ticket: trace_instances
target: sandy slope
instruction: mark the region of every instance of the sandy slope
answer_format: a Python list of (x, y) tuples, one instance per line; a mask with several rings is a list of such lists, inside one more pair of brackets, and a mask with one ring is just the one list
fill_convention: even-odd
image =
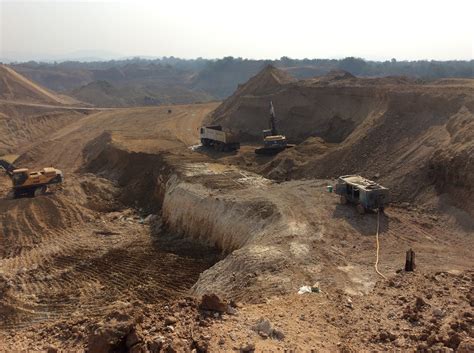
[(18, 73), (9, 67), (4, 65), (0, 65), (0, 96), (2, 99), (15, 100), (30, 102), (34, 102), (54, 104), (73, 104), (78, 102), (72, 98), (54, 93), (42, 87)]

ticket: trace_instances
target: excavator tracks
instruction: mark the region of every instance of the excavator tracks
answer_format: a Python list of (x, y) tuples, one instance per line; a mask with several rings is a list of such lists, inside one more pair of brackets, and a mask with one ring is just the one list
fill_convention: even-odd
[[(137, 300), (146, 303), (157, 303), (172, 299), (186, 292), (196, 281), (200, 273), (212, 265), (219, 255), (204, 247), (199, 252), (182, 250), (188, 248), (185, 240), (168, 241), (165, 235), (152, 236), (148, 226), (142, 224), (138, 216), (117, 217), (113, 219), (106, 213), (98, 213), (82, 206), (66, 193), (58, 192), (57, 194), (34, 198), (23, 198), (12, 200), (3, 200), (0, 204), (0, 286), (2, 293), (0, 301), (0, 329), (17, 329), (38, 322), (56, 321), (77, 316), (97, 317), (105, 313), (118, 301)], [(133, 211), (123, 210), (128, 215)]]

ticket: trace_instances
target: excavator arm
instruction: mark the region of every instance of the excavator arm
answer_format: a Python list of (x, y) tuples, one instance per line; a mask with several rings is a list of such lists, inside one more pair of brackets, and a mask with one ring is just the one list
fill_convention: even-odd
[(270, 125), (271, 135), (273, 136), (278, 135), (278, 132), (276, 128), (276, 119), (274, 107), (272, 101), (270, 101)]
[(1, 159), (0, 160), (0, 169), (4, 169), (6, 173), (9, 177), (11, 177), (13, 176), (13, 172), (16, 168), (13, 164), (8, 162), (8, 161)]

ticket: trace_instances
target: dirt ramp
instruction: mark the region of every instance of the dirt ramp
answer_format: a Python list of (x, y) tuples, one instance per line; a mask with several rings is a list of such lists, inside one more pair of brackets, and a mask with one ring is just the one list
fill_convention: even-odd
[(27, 150), (33, 144), (43, 139), (50, 134), (86, 116), (88, 112), (82, 112), (71, 110), (63, 110), (52, 107), (47, 108), (43, 107), (35, 107), (9, 104), (7, 103), (0, 103), (0, 134), (2, 137), (0, 141), (0, 155), (8, 153), (14, 153), (19, 154)]
[(5, 99), (17, 101), (21, 101), (50, 104), (71, 104), (78, 102), (72, 98), (64, 96), (61, 96), (46, 89), (37, 84), (18, 73), (9, 67), (4, 65), (0, 65), (0, 99)]

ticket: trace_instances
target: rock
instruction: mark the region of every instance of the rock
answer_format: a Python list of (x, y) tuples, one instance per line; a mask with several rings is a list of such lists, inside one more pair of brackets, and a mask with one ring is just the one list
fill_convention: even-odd
[(241, 345), (240, 347), (240, 351), (243, 352), (254, 352), (255, 350), (255, 344), (252, 342), (246, 342), (246, 343)]
[(127, 336), (126, 341), (125, 343), (127, 348), (129, 348), (143, 341), (141, 336), (137, 331), (135, 327)]
[(204, 353), (202, 352), (207, 352), (209, 343), (208, 340), (202, 339), (203, 338), (194, 341), (194, 343), (195, 347), (197, 352)]
[(139, 343), (131, 347), (128, 351), (128, 353), (148, 353), (148, 351), (146, 345), (142, 342)]
[(150, 352), (151, 353), (159, 353), (162, 347), (163, 347), (164, 341), (165, 340), (163, 336), (159, 336), (155, 338), (154, 338), (150, 341), (147, 344), (148, 349)]
[[(114, 319), (118, 321), (125, 322), (131, 322), (133, 319), (131, 315), (127, 312), (123, 310), (115, 310), (113, 311), (107, 315), (107, 319), (110, 320)], [(127, 309), (127, 304), (125, 303), (118, 303)]]
[(174, 325), (178, 320), (173, 316), (167, 316), (165, 319), (165, 325)]
[(432, 333), (431, 336), (430, 334), (426, 340), (426, 343), (430, 346), (432, 346), (436, 344), (438, 342), (438, 338), (436, 334)]
[(260, 318), (256, 325), (252, 326), (252, 330), (253, 330), (258, 333), (262, 333), (266, 334), (267, 337), (271, 335), (273, 332), (273, 330), (270, 322), (268, 319)]
[(233, 307), (230, 305), (228, 305), (227, 308), (226, 313), (230, 315), (235, 315), (237, 314), (237, 310)]
[(201, 299), (199, 306), (199, 309), (213, 311), (223, 313), (227, 311), (227, 307), (228, 307), (227, 303), (222, 300), (215, 294), (204, 294)]
[(456, 349), (457, 349), (460, 344), (462, 340), (460, 335), (457, 333), (453, 333), (445, 343), (446, 346), (451, 348), (455, 350)]
[(162, 351), (166, 353), (178, 353), (178, 350), (174, 347), (172, 343), (169, 343), (164, 346)]
[(225, 343), (225, 338), (224, 337), (220, 337), (219, 341), (218, 342), (219, 345), (224, 345)]
[(125, 336), (125, 334), (121, 334), (115, 331), (106, 329), (98, 329), (87, 338), (87, 350), (89, 353), (93, 353), (112, 352), (119, 344)]
[(443, 343), (437, 343), (430, 348), (429, 352), (444, 353), (452, 353), (453, 351), (452, 349), (444, 346)]
[(272, 337), (278, 340), (283, 340), (285, 337), (284, 333), (281, 331), (277, 329), (273, 329), (273, 332)]
[(132, 330), (132, 325), (128, 324), (122, 324), (120, 325), (111, 326), (107, 325), (99, 328), (89, 335), (88, 339), (87, 348), (88, 353), (101, 353), (112, 352), (127, 348), (124, 347), (126, 339), (128, 335)]
[(432, 315), (438, 319), (441, 319), (445, 315), (443, 311), (441, 309), (435, 308), (437, 309), (434, 309), (432, 313), (434, 314)]
[(401, 337), (400, 337), (393, 341), (394, 346), (399, 347), (399, 348), (404, 346), (406, 343), (406, 342), (405, 338)]
[(47, 353), (57, 353), (58, 351), (58, 349), (57, 348), (53, 346), (49, 346), (46, 350)]
[(279, 339), (277, 340), (281, 340), (285, 337), (283, 333), (283, 332), (272, 327), (272, 325), (269, 320), (264, 318), (260, 318), (255, 325), (251, 327), (252, 330), (258, 333), (261, 337), (265, 338), (269, 337)]
[(456, 352), (459, 353), (470, 353), (474, 352), (474, 339), (470, 338), (467, 338), (460, 342), (460, 344), (459, 344)]
[(379, 334), (379, 339), (382, 341), (386, 341), (388, 338), (388, 333), (385, 331), (381, 331)]
[(427, 305), (425, 301), (421, 297), (417, 297), (415, 302), (415, 306), (418, 310), (422, 309), (425, 305)]

